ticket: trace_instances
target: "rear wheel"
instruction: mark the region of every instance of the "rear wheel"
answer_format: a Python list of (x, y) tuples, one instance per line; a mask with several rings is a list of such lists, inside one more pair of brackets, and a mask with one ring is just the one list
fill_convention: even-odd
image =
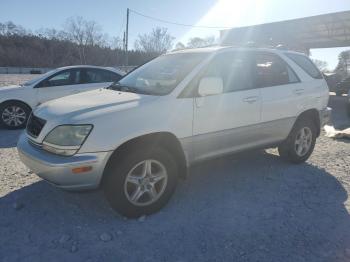
[(293, 163), (301, 163), (307, 160), (310, 156), (313, 151), (315, 145), (317, 133), (316, 127), (311, 119), (301, 119), (296, 122), (293, 128), (286, 141), (278, 147), (278, 149), (280, 156), (289, 161)]
[(0, 105), (0, 124), (4, 127), (8, 129), (17, 129), (24, 128), (26, 125), (28, 118), (30, 114), (31, 110), (28, 106), (23, 103), (19, 102), (4, 102), (4, 103)]
[(151, 214), (161, 209), (169, 200), (176, 188), (178, 175), (176, 162), (169, 152), (161, 148), (152, 148), (152, 150), (136, 151), (128, 152), (119, 159), (112, 159), (108, 166), (104, 175), (103, 188), (107, 199), (113, 208), (118, 212), (127, 217), (138, 217), (142, 215)]

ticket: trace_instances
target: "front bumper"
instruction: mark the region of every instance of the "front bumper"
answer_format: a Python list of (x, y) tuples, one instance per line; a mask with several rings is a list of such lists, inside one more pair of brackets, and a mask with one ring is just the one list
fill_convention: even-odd
[(320, 123), (320, 124), (321, 129), (324, 125), (332, 123), (331, 122), (332, 109), (333, 108), (327, 107), (324, 109), (319, 111)]
[[(89, 153), (77, 154), (71, 157), (55, 155), (45, 151), (31, 144), (28, 140), (27, 136), (23, 133), (20, 137), (17, 146), (18, 153), (21, 160), (27, 167), (43, 179), (58, 187), (68, 190), (77, 190), (98, 188), (103, 174), (104, 168), (112, 152), (112, 151), (105, 152)], [(76, 174), (72, 172), (72, 169), (80, 166), (92, 166), (91, 170), (87, 172)]]

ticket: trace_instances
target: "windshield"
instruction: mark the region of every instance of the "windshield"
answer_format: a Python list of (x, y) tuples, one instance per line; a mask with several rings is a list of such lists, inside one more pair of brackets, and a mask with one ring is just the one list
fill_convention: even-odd
[(170, 54), (161, 56), (153, 60), (138, 68), (123, 78), (110, 89), (113, 89), (119, 87), (124, 87), (123, 91), (128, 91), (138, 93), (153, 95), (165, 95), (170, 93), (188, 74), (196, 66), (208, 55), (205, 53), (180, 53), (176, 54)]
[(25, 86), (28, 86), (33, 84), (45, 78), (50, 75), (56, 71), (57, 71), (57, 69), (53, 69), (55, 70), (52, 70), (46, 73), (32, 79), (28, 81), (21, 85)]

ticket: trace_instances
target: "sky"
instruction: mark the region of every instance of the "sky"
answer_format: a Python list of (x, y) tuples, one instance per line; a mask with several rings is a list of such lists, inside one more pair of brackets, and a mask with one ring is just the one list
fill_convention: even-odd
[[(61, 29), (67, 18), (74, 16), (81, 16), (89, 20), (93, 20), (100, 24), (105, 32), (112, 36), (122, 37), (125, 26), (127, 8), (157, 18), (184, 24), (223, 27), (237, 27), (284, 20), (341, 11), (350, 10), (350, 0), (282, 0), (172, 0), (127, 0), (61, 0), (57, 1), (47, 0), (0, 0), (0, 22), (11, 21), (33, 31), (43, 28), (52, 28)], [(129, 46), (133, 47), (133, 43), (139, 34), (147, 33), (157, 26), (168, 28), (168, 32), (176, 38), (175, 43), (180, 41), (186, 44), (189, 38), (197, 36), (203, 37), (212, 35), (219, 37), (218, 29), (202, 29), (166, 24), (143, 17), (131, 12), (129, 23)], [(315, 49), (311, 50), (312, 57), (328, 62), (330, 70), (336, 66), (338, 53), (349, 48), (333, 48), (331, 49)]]

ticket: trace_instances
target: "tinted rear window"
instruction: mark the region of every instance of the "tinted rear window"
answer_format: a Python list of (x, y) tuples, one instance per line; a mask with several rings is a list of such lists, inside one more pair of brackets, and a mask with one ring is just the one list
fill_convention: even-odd
[(303, 55), (296, 54), (290, 53), (286, 53), (285, 55), (295, 62), (298, 65), (307, 73), (312, 77), (316, 79), (321, 79), (323, 78), (321, 73), (311, 60), (307, 57)]
[(279, 57), (273, 54), (267, 53), (258, 53), (255, 55), (256, 77), (258, 87), (266, 87), (282, 85), (294, 83), (299, 82), (298, 78), (295, 74), (289, 67), (286, 62)]

